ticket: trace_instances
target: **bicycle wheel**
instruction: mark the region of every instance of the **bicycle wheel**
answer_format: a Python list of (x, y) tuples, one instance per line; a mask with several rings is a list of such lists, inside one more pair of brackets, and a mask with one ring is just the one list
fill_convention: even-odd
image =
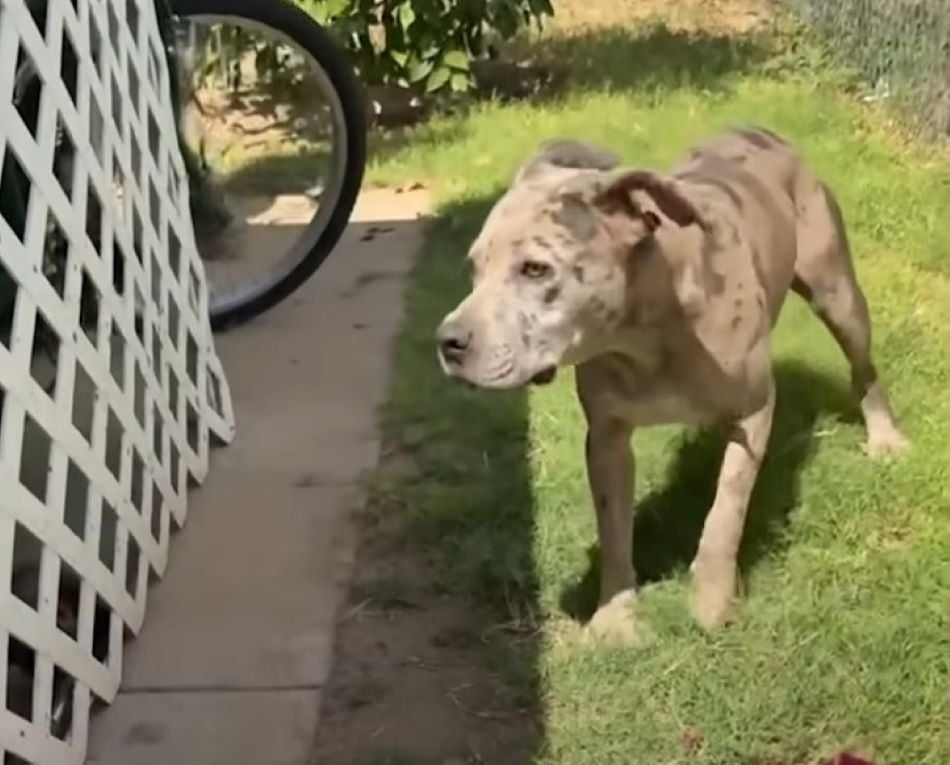
[(343, 51), (332, 37), (302, 10), (284, 0), (170, 0), (186, 161), (192, 186), (192, 209), (199, 250), (207, 270), (212, 327), (218, 330), (256, 316), (286, 298), (317, 270), (337, 244), (347, 224), (361, 186), (366, 159), (366, 115), (361, 89)]

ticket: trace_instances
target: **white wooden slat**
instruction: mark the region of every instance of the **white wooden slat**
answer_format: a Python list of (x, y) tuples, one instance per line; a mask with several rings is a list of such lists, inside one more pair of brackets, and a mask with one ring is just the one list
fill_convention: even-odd
[[(0, 214), (0, 265), (18, 287), (9, 348), (0, 343), (0, 649), (0, 698), (27, 692), (20, 708), (0, 708), (0, 749), (35, 764), (79, 763), (85, 755), (91, 696), (112, 700), (121, 681), (123, 634), (140, 630), (145, 614), (149, 574), (164, 572), (172, 521), (180, 526), (186, 518), (188, 480), (202, 480), (207, 472), (210, 435), (226, 443), (233, 436), (234, 424), (228, 385), (215, 351), (207, 316), (208, 294), (191, 224), (183, 159), (178, 148), (162, 43), (151, 0), (134, 0), (139, 28), (129, 30), (126, 0), (48, 0), (45, 29), (38, 30), (24, 0), (0, 0), (0, 100), (11, 101), (19, 55), (28, 56), (44, 88), (36, 123), (31, 130), (12, 109), (0, 123), (0, 165), (14, 157), (28, 179), (30, 200), (21, 235)], [(63, 742), (51, 733), (51, 711), (62, 673), (73, 679), (71, 729)], [(52, 220), (69, 248), (57, 289), (49, 279)], [(62, 130), (73, 152), (71, 170), (53, 169)], [(62, 77), (63, 50), (75, 53), (75, 92)], [(25, 647), (30, 667), (8, 666), (12, 654)], [(96, 309), (84, 326), (80, 320), (92, 294)], [(62, 605), (75, 611), (75, 624), (63, 622)], [(99, 64), (94, 61), (91, 28), (97, 31)], [(123, 268), (124, 285), (115, 288), (115, 267)], [(27, 588), (21, 575), (32, 570), (37, 579)], [(179, 265), (173, 269), (170, 253), (175, 248)], [(39, 347), (50, 330), (49, 349)], [(189, 428), (189, 409), (197, 424)]]
[[(0, 747), (32, 763), (81, 763), (83, 758), (77, 758), (65, 743), (43, 733), (39, 728), (5, 709), (0, 709), (0, 741), (4, 742)], [(7, 745), (6, 741), (15, 742), (15, 745)]]

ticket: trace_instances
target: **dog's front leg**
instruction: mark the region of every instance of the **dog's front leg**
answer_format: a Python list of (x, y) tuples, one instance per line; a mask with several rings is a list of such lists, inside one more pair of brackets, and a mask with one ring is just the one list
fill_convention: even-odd
[(632, 561), (634, 462), (630, 441), (633, 427), (621, 420), (592, 418), (589, 423), (586, 445), (586, 463), (591, 492), (595, 507), (601, 560), (599, 606), (588, 627), (591, 634), (597, 638), (628, 644), (636, 641), (637, 635), (633, 611), (635, 599), (635, 576)]
[(700, 626), (707, 630), (713, 630), (725, 624), (731, 617), (737, 594), (737, 556), (742, 537), (749, 500), (764, 456), (771, 429), (775, 399), (774, 382), (769, 378), (766, 402), (759, 410), (739, 421), (733, 426), (723, 460), (714, 501), (705, 522), (697, 553), (691, 566), (693, 581), (693, 613)]

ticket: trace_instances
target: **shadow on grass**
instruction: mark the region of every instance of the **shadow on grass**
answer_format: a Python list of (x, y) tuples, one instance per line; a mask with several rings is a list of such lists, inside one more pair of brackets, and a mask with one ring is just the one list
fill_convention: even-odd
[[(800, 492), (799, 474), (818, 448), (814, 427), (820, 415), (827, 412), (838, 414), (845, 421), (857, 420), (855, 406), (845, 384), (797, 363), (778, 362), (775, 371), (778, 391), (775, 417), (767, 454), (752, 496), (740, 556), (740, 567), (749, 571), (763, 556), (782, 548), (789, 515), (798, 504)], [(715, 430), (703, 430), (686, 436), (668, 471), (668, 480), (663, 488), (638, 500), (634, 533), (634, 564), (641, 584), (663, 580), (688, 567), (696, 551), (705, 518), (714, 496), (725, 443), (723, 434)], [(562, 593), (561, 606), (571, 617), (585, 621), (593, 615), (598, 595), (599, 555), (595, 546), (589, 550), (590, 567), (581, 579)]]
[(513, 611), (530, 618), (536, 611), (537, 586), (531, 552), (534, 522), (532, 485), (528, 460), (529, 440), (527, 392), (485, 392), (452, 382), (443, 377), (436, 360), (434, 334), (439, 323), (469, 290), (469, 276), (462, 259), (496, 198), (468, 199), (444, 208), (430, 230), (424, 258), (405, 299), (409, 312), (397, 354), (397, 377), (387, 415), (391, 429), (399, 435), (415, 461), (419, 480), (413, 484), (411, 496), (419, 492), (409, 514), (410, 525), (445, 553), (449, 583), (510, 616)]
[(566, 75), (566, 92), (595, 89), (600, 90), (645, 92), (683, 88), (712, 92), (728, 91), (737, 77), (757, 68), (772, 55), (762, 33), (722, 34), (708, 32), (675, 30), (660, 21), (632, 29), (619, 27), (545, 39), (532, 46), (531, 52), (541, 60), (563, 69)]
[[(507, 73), (502, 69), (488, 82), (481, 84), (481, 90), (505, 101), (519, 100), (535, 104), (552, 104), (574, 94), (595, 90), (622, 91), (654, 99), (667, 90), (683, 88), (715, 93), (728, 91), (739, 77), (756, 69), (772, 55), (767, 38), (762, 33), (733, 35), (674, 30), (661, 22), (634, 27), (621, 27), (602, 29), (579, 34), (553, 36), (515, 46), (519, 58), (530, 58), (551, 75), (532, 97), (521, 98), (510, 94), (532, 90), (516, 68)], [(411, 130), (376, 132), (371, 141), (371, 157), (381, 163), (409, 146), (436, 146), (459, 138), (464, 132), (459, 120), (433, 127), (421, 125)], [(474, 98), (467, 106), (476, 106), (483, 98)]]
[(476, 199), (444, 207), (430, 227), (425, 248), (404, 298), (407, 314), (396, 348), (395, 375), (384, 412), (384, 453), (374, 480), (369, 512), (363, 528), (347, 610), (355, 609), (360, 616), (343, 620), (338, 635), (334, 677), (326, 693), (315, 763), (365, 765), (369, 762), (441, 763), (445, 762), (532, 763), (544, 740), (544, 714), (538, 679), (539, 642), (537, 588), (533, 562), (534, 504), (528, 457), (528, 407), (525, 392), (498, 394), (474, 391), (444, 379), (435, 357), (434, 328), (469, 287), (462, 256), (495, 199)]

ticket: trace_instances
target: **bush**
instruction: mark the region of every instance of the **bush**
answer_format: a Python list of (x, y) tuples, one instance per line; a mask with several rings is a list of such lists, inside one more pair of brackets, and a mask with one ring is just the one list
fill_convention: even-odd
[(525, 26), (537, 23), (554, 12), (550, 0), (294, 0), (336, 35), (354, 56), (363, 81), (369, 85), (394, 84), (431, 93), (447, 89), (458, 92), (468, 89), (471, 84), (470, 59), (484, 51), (488, 37), (509, 39)]

